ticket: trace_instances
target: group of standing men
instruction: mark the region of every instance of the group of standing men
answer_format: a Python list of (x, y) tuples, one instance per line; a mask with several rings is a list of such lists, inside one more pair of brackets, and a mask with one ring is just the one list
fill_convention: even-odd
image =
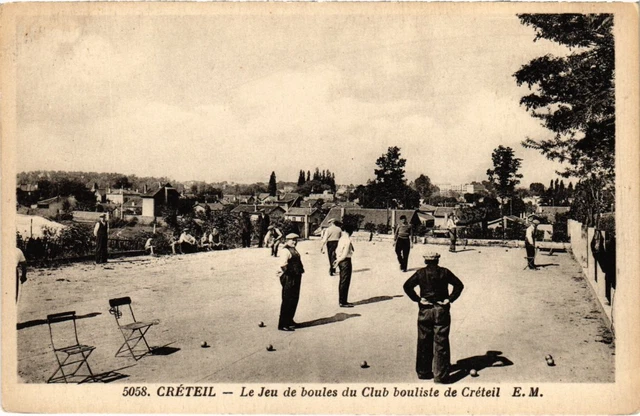
[[(449, 334), (451, 321), (450, 306), (460, 295), (464, 287), (461, 281), (449, 270), (439, 266), (440, 255), (436, 253), (427, 253), (424, 257), (425, 267), (419, 269), (404, 283), (403, 288), (408, 297), (419, 304), (418, 323), (418, 341), (416, 359), (416, 371), (419, 379), (433, 379), (437, 383), (445, 383), (449, 382), (450, 360)], [(300, 294), (301, 280), (304, 269), (297, 247), (298, 234), (289, 234), (285, 237), (284, 254), (278, 273), (282, 287), (282, 301), (278, 329), (284, 331), (294, 331), (299, 325), (294, 320)], [(339, 291), (339, 307), (354, 307), (347, 301), (352, 271), (351, 259), (354, 249), (351, 239), (353, 229), (338, 220), (330, 219), (328, 228), (323, 232), (321, 251), (326, 251), (329, 259), (329, 273), (332, 277), (338, 268), (340, 274)], [(395, 251), (402, 271), (406, 272), (409, 254), (412, 246), (412, 230), (404, 215), (394, 231)], [(419, 286), (419, 294), (414, 290)], [(452, 286), (451, 293), (448, 286)]]

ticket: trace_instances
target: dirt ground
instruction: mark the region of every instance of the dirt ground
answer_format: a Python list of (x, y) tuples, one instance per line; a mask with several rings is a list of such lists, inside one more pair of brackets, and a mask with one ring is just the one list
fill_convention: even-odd
[[(276, 275), (279, 259), (271, 257), (266, 247), (172, 256), (113, 259), (107, 265), (81, 264), (31, 271), (19, 305), (18, 330), (18, 370), (23, 382), (44, 383), (54, 368), (55, 359), (50, 346), (46, 314), (72, 310), (84, 318), (77, 320), (80, 341), (97, 347), (89, 360), (95, 373), (118, 372), (121, 382), (135, 383), (150, 382), (416, 382), (415, 363), (417, 306), (403, 294), (402, 284), (422, 263), (421, 252), (438, 251), (442, 256), (440, 264), (455, 273), (465, 283), (465, 290), (452, 308), (451, 347), (453, 364), (479, 370), (477, 379), (459, 371), (458, 382), (614, 382), (615, 353), (611, 335), (575, 260), (568, 253), (540, 254), (536, 262), (544, 267), (537, 271), (524, 270), (524, 249), (469, 247), (459, 253), (448, 253), (446, 247), (417, 244), (411, 252), (408, 274), (400, 271), (390, 242), (359, 242), (355, 243), (354, 270), (349, 300), (357, 305), (352, 310), (338, 307), (338, 277), (329, 277), (327, 256), (320, 253), (319, 240), (301, 241), (298, 247), (305, 266), (299, 307), (295, 319), (305, 327), (289, 333), (276, 330), (280, 301), (280, 285)], [(130, 295), (138, 320), (159, 319), (160, 323), (150, 329), (147, 337), (152, 345), (166, 347), (135, 362), (131, 357), (113, 357), (123, 339), (109, 310), (108, 299)], [(504, 365), (496, 366), (487, 351), (496, 351)], [(548, 366), (544, 358), (548, 353), (554, 357), (556, 366)], [(370, 367), (363, 370), (360, 364), (366, 360)], [(201, 342), (206, 341), (211, 347), (202, 349)], [(265, 350), (270, 343), (276, 351)]]

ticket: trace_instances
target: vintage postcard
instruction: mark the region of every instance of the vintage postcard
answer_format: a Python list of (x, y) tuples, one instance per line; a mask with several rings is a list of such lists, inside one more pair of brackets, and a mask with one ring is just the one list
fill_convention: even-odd
[(132, 3), (9, 3), (0, 6), (2, 202), (2, 405), (5, 412), (68, 413), (357, 414), (625, 414), (639, 412), (639, 181), (638, 6), (618, 3)]

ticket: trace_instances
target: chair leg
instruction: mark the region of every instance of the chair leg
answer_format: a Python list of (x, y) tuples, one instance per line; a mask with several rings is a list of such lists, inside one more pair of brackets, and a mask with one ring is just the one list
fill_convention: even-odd
[[(132, 356), (136, 361), (151, 352), (151, 349), (146, 340), (145, 335), (150, 327), (146, 327), (144, 330), (140, 329), (132, 330), (128, 337), (123, 331), (123, 336), (125, 341), (115, 354), (116, 357), (123, 351), (125, 347), (128, 349)], [(142, 339), (146, 347), (147, 352), (136, 356), (135, 349)], [(132, 336), (137, 333), (136, 332), (140, 334), (137, 338)], [(137, 341), (132, 345), (131, 345), (130, 341), (132, 341), (135, 340)]]

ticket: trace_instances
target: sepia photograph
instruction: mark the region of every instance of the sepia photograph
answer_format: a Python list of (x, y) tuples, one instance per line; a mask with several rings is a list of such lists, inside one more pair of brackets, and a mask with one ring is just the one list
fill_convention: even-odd
[(3, 4), (2, 11), (2, 361), (3, 409), (10, 412), (369, 413), (621, 413), (638, 411), (638, 247), (638, 9), (632, 4), (368, 4), (364, 3), (54, 4)]

